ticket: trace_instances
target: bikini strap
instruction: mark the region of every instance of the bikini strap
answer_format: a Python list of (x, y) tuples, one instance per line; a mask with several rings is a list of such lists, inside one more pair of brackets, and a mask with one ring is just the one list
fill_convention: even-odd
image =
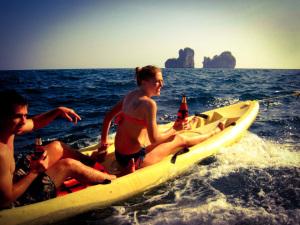
[(128, 121), (130, 121), (134, 123), (142, 126), (147, 127), (147, 122), (144, 120), (136, 118), (130, 115), (123, 113), (125, 112), (121, 112), (116, 116), (115, 120), (115, 124), (119, 125), (124, 119)]

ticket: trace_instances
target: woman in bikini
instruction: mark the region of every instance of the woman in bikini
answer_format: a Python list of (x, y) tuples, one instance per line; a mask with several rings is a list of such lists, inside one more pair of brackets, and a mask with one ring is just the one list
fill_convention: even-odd
[(105, 154), (108, 144), (108, 137), (109, 129), (112, 121), (116, 116), (116, 121), (118, 125), (115, 140), (115, 152), (116, 160), (124, 167), (131, 167), (133, 162), (135, 162), (135, 167), (138, 169), (158, 162), (170, 154), (174, 153), (180, 147), (188, 147), (199, 143), (224, 129), (224, 126), (219, 126), (212, 132), (193, 138), (186, 138), (180, 135), (178, 131), (189, 128), (187, 122), (180, 121), (176, 121), (170, 129), (160, 133), (156, 120), (157, 112), (157, 107), (156, 103), (151, 97), (160, 95), (160, 91), (164, 84), (161, 69), (154, 66), (146, 66), (142, 68), (136, 68), (136, 77), (138, 88), (129, 93), (108, 112), (104, 118), (98, 154)]

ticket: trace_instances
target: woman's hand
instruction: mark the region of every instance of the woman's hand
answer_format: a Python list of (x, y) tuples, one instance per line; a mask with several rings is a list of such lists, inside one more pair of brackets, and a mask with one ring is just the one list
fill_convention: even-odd
[(173, 127), (176, 131), (187, 130), (191, 129), (190, 125), (187, 119), (185, 120), (176, 120), (173, 126)]
[(109, 146), (109, 144), (103, 144), (103, 143), (99, 145), (98, 150), (93, 152), (91, 156), (92, 159), (98, 162), (100, 162), (104, 161), (107, 154), (107, 149)]
[(73, 109), (72, 109), (65, 107), (58, 107), (57, 110), (59, 111), (59, 115), (64, 118), (65, 118), (71, 122), (74, 122), (72, 123), (77, 124), (77, 121), (82, 119), (81, 118)]

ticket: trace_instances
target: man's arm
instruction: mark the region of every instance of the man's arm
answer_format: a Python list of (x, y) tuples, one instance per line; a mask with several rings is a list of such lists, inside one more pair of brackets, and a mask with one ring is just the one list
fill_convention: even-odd
[(9, 150), (5, 147), (1, 147), (1, 144), (0, 147), (0, 207), (7, 207), (13, 201), (12, 187), (12, 176), (10, 172), (9, 154), (8, 153)]
[(10, 150), (3, 146), (0, 150), (0, 208), (10, 206), (10, 204), (23, 194), (32, 182), (37, 176), (39, 174), (31, 172), (26, 176), (26, 177), (22, 179), (14, 185), (12, 180), (13, 180), (12, 176), (10, 169), (11, 164), (9, 155), (8, 151)]
[(80, 116), (72, 109), (65, 107), (59, 107), (50, 111), (37, 115), (30, 119), (27, 119), (26, 124), (23, 126), (22, 131), (24, 133), (28, 132), (45, 127), (46, 126), (58, 117), (66, 118), (68, 120), (76, 124), (78, 120), (81, 120)]
[(11, 151), (6, 147), (2, 147), (0, 150), (0, 208), (7, 207), (18, 198), (27, 190), (31, 183), (35, 180), (39, 173), (46, 170), (47, 166), (45, 160), (41, 159), (37, 160), (31, 160), (31, 168), (30, 172), (26, 176), (22, 178), (17, 182), (13, 184), (13, 174), (11, 174), (10, 167), (12, 162), (10, 162), (11, 158), (9, 155), (8, 151)]

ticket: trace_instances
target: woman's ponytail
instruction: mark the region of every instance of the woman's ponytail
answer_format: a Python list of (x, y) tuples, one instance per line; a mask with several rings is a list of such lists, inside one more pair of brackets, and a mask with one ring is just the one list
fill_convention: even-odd
[(140, 74), (142, 70), (142, 68), (140, 67), (136, 67), (135, 70), (137, 85), (140, 86), (141, 84), (141, 79)]

